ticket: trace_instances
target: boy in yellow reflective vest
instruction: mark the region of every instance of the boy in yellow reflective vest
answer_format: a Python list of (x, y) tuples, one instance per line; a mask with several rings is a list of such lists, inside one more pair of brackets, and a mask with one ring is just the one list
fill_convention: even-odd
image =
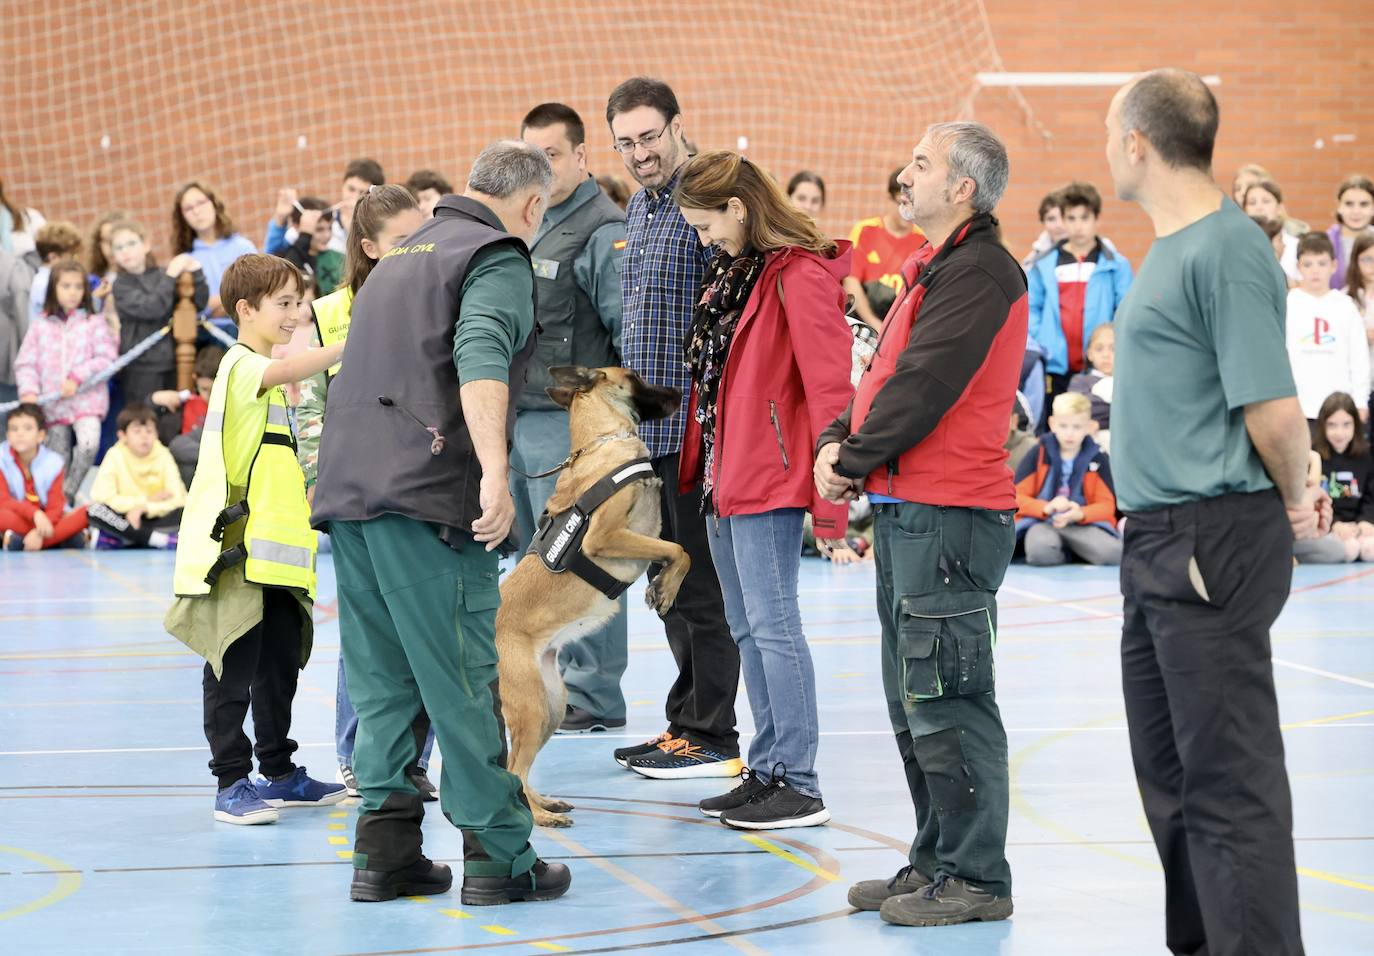
[[(298, 745), (288, 737), (299, 669), (307, 662), (312, 641), (316, 546), (282, 386), (317, 373), (340, 360), (342, 345), (306, 351), (278, 361), (269, 357), (273, 346), (289, 341), (296, 324), (303, 284), (296, 267), (278, 257), (250, 253), (230, 264), (221, 281), (221, 301), (239, 328), (238, 343), (225, 354), (212, 390), (197, 466), (180, 527), (174, 583), (176, 598), (163, 623), (168, 631), (207, 660), (203, 677), (204, 727), (212, 756), (209, 766), (219, 781), (214, 818), (229, 824), (275, 823), (278, 807), (330, 805), (345, 798), (344, 787), (311, 779), (290, 757)], [(242, 726), (251, 705), (261, 779), (250, 780), (254, 750)]]

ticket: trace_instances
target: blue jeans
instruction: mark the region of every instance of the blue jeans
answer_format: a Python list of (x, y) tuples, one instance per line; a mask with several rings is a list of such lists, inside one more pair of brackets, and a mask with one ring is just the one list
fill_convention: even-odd
[[(559, 654), (559, 666), (568, 694), (569, 703), (597, 717), (617, 720), (626, 718), (626, 704), (620, 684), (628, 663), (627, 598), (623, 595), (618, 600), (619, 610), (603, 627), (563, 646)], [(521, 411), (517, 415), (511, 459), (513, 465), (528, 474), (539, 474), (556, 466), (570, 453), (569, 414), (561, 409)], [(522, 550), (527, 548), (544, 508), (556, 485), (558, 474), (533, 480), (511, 473), (510, 482), (517, 513), (517, 525)]]
[[(339, 659), (337, 674), (336, 709), (336, 747), (339, 766), (351, 767), (353, 763), (353, 756), (358, 723), (358, 718), (349, 696), (346, 682), (343, 656), (341, 652)], [(435, 739), (435, 732), (431, 726), (418, 762), (421, 768), (427, 770)]]
[(718, 519), (707, 518), (708, 538), (732, 635), (739, 648), (741, 668), (756, 731), (748, 751), (748, 765), (759, 773), (771, 773), (777, 763), (784, 766), (788, 784), (808, 796), (820, 797), (815, 762), (819, 739), (814, 667), (802, 630), (797, 590), (804, 511), (800, 507)]

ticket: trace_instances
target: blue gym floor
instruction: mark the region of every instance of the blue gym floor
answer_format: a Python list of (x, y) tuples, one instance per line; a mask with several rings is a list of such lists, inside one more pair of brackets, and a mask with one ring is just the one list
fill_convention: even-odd
[[(914, 822), (881, 698), (872, 566), (835, 568), (815, 558), (803, 561), (804, 618), (816, 663), (823, 735), (819, 767), (832, 824), (758, 837), (730, 830), (697, 814), (693, 802), (728, 785), (726, 781), (651, 782), (616, 767), (610, 749), (658, 733), (673, 666), (657, 620), (631, 591), (629, 734), (553, 739), (534, 767), (537, 787), (577, 804), (573, 829), (535, 832), (536, 850), (573, 867), (574, 889), (560, 902), (464, 910), (457, 894), (371, 905), (348, 902), (351, 807), (285, 811), (276, 826), (234, 827), (212, 822), (213, 787), (201, 728), (200, 663), (160, 629), (173, 567), (169, 553), (64, 553), (0, 556), (0, 950), (6, 953), (231, 953), (360, 954), (495, 950), (503, 953), (661, 951), (690, 953), (1127, 954), (1164, 952), (1162, 881), (1132, 778), (1118, 681), (1119, 593), (1114, 569), (1012, 570), (1002, 593), (997, 690), (1010, 739), (1012, 803), (1009, 855), (1015, 879), (1015, 915), (1009, 922), (931, 929), (890, 927), (845, 905), (850, 882), (890, 874), (902, 865)], [(1293, 796), (1304, 934), (1309, 954), (1374, 953), (1374, 595), (1374, 568), (1298, 568), (1293, 595), (1273, 637)], [(303, 674), (294, 717), (299, 761), (331, 780), (337, 625), (332, 560), (322, 554), (316, 654)], [(425, 823), (428, 855), (457, 863), (460, 835), (434, 810)], [(750, 720), (741, 694), (740, 728)]]

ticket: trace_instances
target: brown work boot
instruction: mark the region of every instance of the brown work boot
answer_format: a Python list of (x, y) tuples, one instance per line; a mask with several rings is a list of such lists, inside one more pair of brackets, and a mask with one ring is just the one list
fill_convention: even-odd
[(956, 878), (942, 877), (918, 892), (891, 897), (881, 904), (880, 916), (887, 923), (912, 926), (930, 926), (951, 925), (973, 921), (994, 921), (1006, 919), (1013, 914), (1012, 897), (998, 897), (965, 881)]
[(912, 865), (907, 865), (898, 871), (892, 878), (885, 880), (867, 880), (857, 883), (850, 888), (848, 895), (848, 903), (857, 909), (867, 911), (879, 911), (886, 900), (892, 897), (916, 893), (933, 882), (931, 878), (918, 870)]

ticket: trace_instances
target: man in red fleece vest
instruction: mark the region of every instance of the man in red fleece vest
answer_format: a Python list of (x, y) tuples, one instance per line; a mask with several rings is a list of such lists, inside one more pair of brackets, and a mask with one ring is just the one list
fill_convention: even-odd
[(904, 290), (883, 324), (878, 349), (848, 410), (820, 436), (815, 467), (816, 487), (832, 501), (867, 492), (875, 507), (875, 547), (885, 696), (919, 825), (907, 866), (890, 879), (859, 882), (849, 893), (851, 906), (880, 912), (886, 922), (922, 926), (1004, 919), (1012, 913), (1011, 876), (1005, 853), (1009, 801), (1007, 743), (994, 693), (996, 595), (1014, 550), (1016, 497), (1003, 446), (1024, 356), (1028, 316), (1025, 273), (1001, 244), (992, 210), (1006, 187), (1009, 166), (1004, 146), (990, 130), (976, 123), (942, 123), (929, 128), (900, 177), (902, 215), (922, 229), (928, 240), (904, 265)]

